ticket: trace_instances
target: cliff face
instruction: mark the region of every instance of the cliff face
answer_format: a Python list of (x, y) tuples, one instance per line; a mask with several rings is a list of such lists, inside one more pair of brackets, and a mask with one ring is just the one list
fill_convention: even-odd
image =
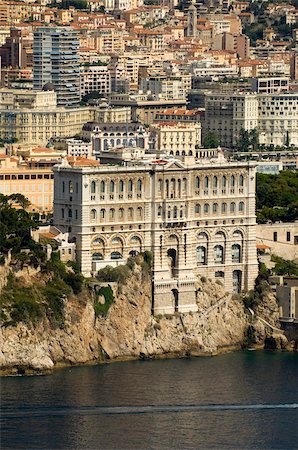
[[(0, 330), (0, 364), (4, 370), (13, 371), (50, 369), (59, 364), (78, 364), (106, 359), (148, 357), (159, 357), (169, 354), (182, 356), (187, 355), (212, 354), (227, 348), (240, 347), (246, 339), (247, 331), (251, 318), (246, 312), (242, 301), (225, 292), (220, 284), (208, 281), (197, 283), (199, 312), (180, 315), (156, 317), (151, 316), (151, 281), (149, 276), (145, 276), (140, 265), (135, 265), (131, 276), (119, 290), (115, 287), (115, 299), (105, 317), (95, 315), (94, 302), (94, 295), (85, 290), (77, 296), (72, 296), (65, 300), (64, 313), (64, 328), (54, 327), (45, 316), (34, 328), (21, 322), (14, 326), (2, 326)], [(276, 325), (275, 308), (268, 319)], [(258, 338), (258, 343), (263, 342), (269, 330)]]

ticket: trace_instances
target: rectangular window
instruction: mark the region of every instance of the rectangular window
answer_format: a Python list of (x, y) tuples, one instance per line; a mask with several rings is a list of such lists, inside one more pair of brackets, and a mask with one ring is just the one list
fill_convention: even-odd
[(276, 242), (277, 240), (277, 232), (274, 232), (273, 235), (273, 241)]
[(287, 234), (286, 238), (287, 242), (290, 242), (291, 240), (291, 233), (289, 232), (287, 232)]

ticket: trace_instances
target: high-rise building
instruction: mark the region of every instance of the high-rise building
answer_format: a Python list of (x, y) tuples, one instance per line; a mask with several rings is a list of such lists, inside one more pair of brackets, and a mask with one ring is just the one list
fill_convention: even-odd
[(34, 33), (33, 56), (33, 67), (34, 89), (43, 89), (45, 85), (53, 87), (57, 94), (57, 105), (68, 107), (76, 106), (80, 100), (80, 81), (79, 60), (78, 51), (79, 43), (76, 31), (69, 27), (39, 27)]

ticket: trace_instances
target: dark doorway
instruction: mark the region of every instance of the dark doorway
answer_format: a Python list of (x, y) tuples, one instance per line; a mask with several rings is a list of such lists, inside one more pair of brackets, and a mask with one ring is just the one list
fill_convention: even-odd
[(174, 300), (174, 304), (175, 312), (178, 312), (178, 290), (176, 289), (172, 289), (172, 292)]

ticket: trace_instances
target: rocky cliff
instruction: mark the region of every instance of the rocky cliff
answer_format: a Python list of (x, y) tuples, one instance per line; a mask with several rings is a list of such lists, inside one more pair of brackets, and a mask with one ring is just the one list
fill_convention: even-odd
[[(276, 301), (273, 296), (269, 298), (270, 309), (265, 303), (256, 314), (248, 312), (241, 298), (225, 292), (221, 284), (203, 279), (197, 281), (197, 294), (198, 312), (194, 313), (155, 317), (151, 315), (151, 280), (149, 275), (145, 273), (141, 265), (137, 264), (131, 270), (131, 275), (121, 286), (111, 283), (114, 294), (114, 300), (105, 315), (97, 314), (95, 306), (96, 295), (93, 288), (85, 288), (78, 296), (70, 295), (64, 300), (64, 319), (63, 326), (53, 325), (47, 316), (43, 316), (34, 326), (21, 321), (15, 325), (2, 324), (0, 331), (0, 363), (4, 372), (40, 371), (50, 369), (59, 364), (79, 364), (121, 358), (158, 357), (173, 355), (183, 356), (190, 355), (209, 355), (233, 348), (240, 348), (246, 342), (264, 346), (265, 339), (275, 334), (280, 341), (280, 346), (285, 346), (285, 339), (279, 331)], [(269, 325), (259, 320), (257, 316), (264, 316)], [(36, 276), (30, 283), (35, 283)], [(28, 284), (28, 278), (23, 282)], [(101, 303), (105, 301), (102, 296)]]

